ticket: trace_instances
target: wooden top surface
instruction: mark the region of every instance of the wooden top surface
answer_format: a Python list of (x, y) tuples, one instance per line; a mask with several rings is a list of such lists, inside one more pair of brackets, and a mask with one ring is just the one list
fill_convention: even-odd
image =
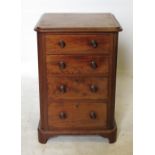
[(90, 32), (117, 32), (122, 30), (121, 26), (120, 25), (114, 16), (110, 13), (61, 13), (63, 14), (55, 13), (45, 13), (47, 14), (43, 14), (36, 26), (35, 29), (35, 31), (42, 32)]

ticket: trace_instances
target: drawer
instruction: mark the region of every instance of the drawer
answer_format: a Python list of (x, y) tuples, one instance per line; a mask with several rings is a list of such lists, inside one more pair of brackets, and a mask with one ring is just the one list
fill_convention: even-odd
[(113, 35), (110, 33), (104, 33), (106, 34), (98, 35), (100, 34), (88, 35), (67, 35), (51, 35), (49, 34), (45, 35), (45, 39), (46, 53), (49, 54), (62, 54), (87, 53), (109, 53), (113, 48)]
[(69, 55), (63, 56), (65, 55), (49, 55), (46, 57), (47, 67), (47, 74), (67, 74), (65, 75), (71, 74), (69, 75), (76, 74), (101, 74), (108, 75), (109, 69), (109, 57), (103, 56), (98, 55), (98, 56), (88, 56)]
[(100, 77), (49, 77), (48, 75), (48, 95), (49, 99), (107, 99), (108, 95), (108, 78)]
[(105, 103), (79, 103), (73, 102), (75, 103), (52, 103), (48, 105), (48, 125), (50, 129), (93, 129), (101, 129), (106, 128), (107, 122), (107, 104)]

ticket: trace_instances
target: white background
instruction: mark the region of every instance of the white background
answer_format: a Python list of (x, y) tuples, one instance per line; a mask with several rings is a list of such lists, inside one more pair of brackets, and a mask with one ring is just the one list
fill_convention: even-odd
[[(155, 133), (155, 125), (154, 121), (155, 115), (154, 108), (155, 110), (155, 100), (154, 96), (155, 80), (155, 68), (154, 70), (155, 63), (154, 58), (155, 60), (155, 48), (154, 43), (155, 25), (154, 16), (155, 12), (154, 5), (154, 1), (150, 0), (145, 1), (137, 0), (134, 3), (134, 43), (134, 62), (133, 60), (134, 68), (134, 155), (147, 155), (145, 154), (154, 155), (155, 153), (154, 145)], [(0, 106), (1, 104), (0, 113), (0, 130), (1, 128), (0, 137), (1, 139), (0, 143), (1, 145), (0, 154), (13, 154), (20, 155), (20, 137), (21, 139), (20, 130), (20, 120), (21, 115), (20, 110), (20, 98), (21, 94), (20, 87), (20, 71), (24, 69), (20, 64), (20, 54), (23, 49), (20, 49), (21, 43), (21, 22), (23, 26), (21, 14), (21, 5), (20, 0), (8, 1), (10, 0), (6, 0), (1, 2), (0, 9), (1, 10), (0, 17), (1, 34), (0, 41), (1, 42), (0, 47), (1, 51), (0, 62), (0, 69), (1, 73), (0, 80), (0, 100), (1, 98)]]
[(37, 54), (36, 39), (36, 35), (33, 29), (36, 23), (42, 14), (46, 12), (110, 12), (114, 14), (120, 23), (123, 28), (123, 32), (120, 33), (118, 51), (119, 49), (118, 56), (118, 71), (124, 72), (128, 74), (132, 75), (132, 63), (133, 65), (132, 58), (132, 33), (132, 0), (22, 0), (22, 55), (23, 71), (35, 76), (37, 75)]

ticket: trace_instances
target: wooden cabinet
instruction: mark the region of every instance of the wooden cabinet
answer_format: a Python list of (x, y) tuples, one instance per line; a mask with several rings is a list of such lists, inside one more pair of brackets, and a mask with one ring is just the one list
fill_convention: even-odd
[(115, 101), (116, 72), (117, 56), (118, 32), (123, 30), (113, 15), (108, 13), (98, 14), (52, 14), (49, 13), (42, 16), (35, 28), (37, 32), (38, 54), (39, 78), (40, 100), (40, 121), (38, 129), (38, 138), (41, 143), (46, 143), (49, 137), (60, 135), (100, 135), (109, 139), (111, 143), (116, 141), (116, 133), (117, 129), (114, 117)]

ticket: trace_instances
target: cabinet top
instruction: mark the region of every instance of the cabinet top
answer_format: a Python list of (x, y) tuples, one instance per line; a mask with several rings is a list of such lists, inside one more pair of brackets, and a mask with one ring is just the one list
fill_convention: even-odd
[(114, 16), (110, 13), (46, 13), (41, 16), (41, 17), (34, 30), (40, 32), (118, 32), (122, 30), (122, 29), (119, 23)]

